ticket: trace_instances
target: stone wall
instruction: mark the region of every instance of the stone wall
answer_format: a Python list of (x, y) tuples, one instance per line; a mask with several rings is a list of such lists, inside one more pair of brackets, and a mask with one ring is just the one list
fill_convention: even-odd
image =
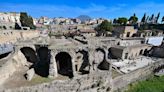
[(20, 40), (24, 39), (22, 40), (27, 40), (31, 38), (34, 38), (39, 36), (39, 32), (38, 31), (30, 30), (0, 30), (0, 44), (9, 43), (15, 43), (16, 41), (22, 39)]
[(111, 82), (109, 75), (110, 77), (110, 73), (106, 71), (105, 72), (101, 71), (97, 72), (93, 72), (95, 73), (87, 75), (82, 75), (71, 80), (72, 79), (68, 80), (56, 80), (52, 82), (48, 83), (45, 83), (33, 86), (17, 88), (13, 89), (0, 89), (0, 92), (95, 92), (99, 91), (100, 92), (106, 92), (110, 91), (111, 87), (110, 89), (110, 80)]

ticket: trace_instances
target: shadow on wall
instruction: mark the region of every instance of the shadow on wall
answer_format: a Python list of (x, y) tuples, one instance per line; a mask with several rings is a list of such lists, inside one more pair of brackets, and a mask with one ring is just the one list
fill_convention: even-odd
[(49, 66), (50, 60), (50, 56), (49, 52), (50, 52), (47, 47), (40, 47), (37, 52), (37, 56), (35, 50), (31, 49), (33, 48), (27, 47), (23, 47), (22, 49), (21, 47), (21, 52), (23, 53), (27, 60), (29, 62), (33, 64), (34, 65), (30, 66), (30, 68), (34, 68), (35, 69), (35, 73), (43, 77), (48, 77), (49, 73)]

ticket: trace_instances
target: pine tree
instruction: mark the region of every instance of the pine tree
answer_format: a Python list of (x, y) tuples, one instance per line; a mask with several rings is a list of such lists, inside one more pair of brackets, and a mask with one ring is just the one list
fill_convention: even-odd
[(156, 18), (156, 22), (157, 24), (160, 16), (160, 12), (159, 12)]
[(134, 15), (130, 17), (128, 21), (132, 24), (133, 24), (137, 23), (138, 19), (136, 16), (135, 12)]
[(30, 29), (35, 29), (35, 27), (33, 23), (33, 20), (31, 16), (28, 16), (26, 12), (21, 12), (20, 14), (20, 18), (21, 26), (28, 27), (32, 28)]
[(164, 17), (163, 15), (161, 23), (162, 22), (164, 22)]
[(146, 23), (146, 13), (145, 13), (141, 21), (142, 23)]

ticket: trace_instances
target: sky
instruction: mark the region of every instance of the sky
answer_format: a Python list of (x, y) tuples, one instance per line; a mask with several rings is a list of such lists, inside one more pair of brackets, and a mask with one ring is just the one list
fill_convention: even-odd
[(38, 18), (41, 16), (46, 16), (51, 18), (56, 17), (63, 17), (74, 18), (80, 15), (88, 15), (93, 18), (101, 18), (99, 17), (105, 18), (112, 19), (120, 17), (126, 17), (128, 18), (135, 13), (140, 20), (146, 12), (147, 15), (150, 15), (154, 13), (156, 15), (157, 15), (159, 11), (161, 13), (161, 17), (164, 16), (164, 0), (0, 0), (0, 12), (26, 12), (33, 17)]

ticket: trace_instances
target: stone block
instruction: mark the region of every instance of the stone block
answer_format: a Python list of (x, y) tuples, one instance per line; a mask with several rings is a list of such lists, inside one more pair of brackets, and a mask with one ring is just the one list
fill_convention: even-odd
[(32, 69), (28, 70), (26, 74), (25, 75), (25, 76), (28, 81), (32, 80), (33, 76), (34, 78), (35, 73), (34, 68), (30, 68)]

